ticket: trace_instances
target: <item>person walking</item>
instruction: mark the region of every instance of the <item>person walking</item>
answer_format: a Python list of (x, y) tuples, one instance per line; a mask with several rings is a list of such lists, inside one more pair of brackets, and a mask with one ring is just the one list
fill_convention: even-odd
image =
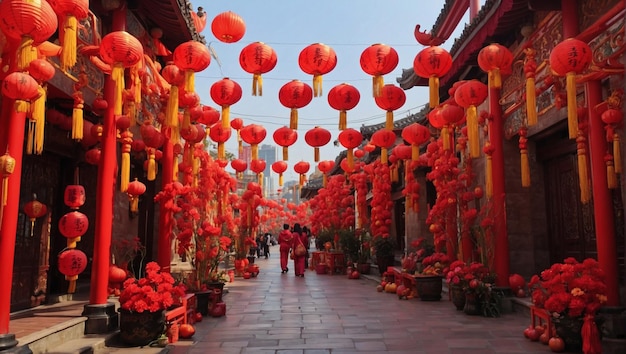
[(300, 277), (304, 277), (305, 266), (306, 252), (306, 248), (305, 244), (307, 241), (307, 235), (303, 232), (299, 223), (295, 223), (294, 225), (292, 234), (293, 238), (292, 244), (294, 265), (294, 271), (296, 276)]
[(270, 255), (271, 237), (271, 233), (266, 233), (263, 239), (264, 243), (264, 245), (263, 243), (265, 257), (267, 260)]
[(288, 267), (289, 252), (290, 252), (293, 239), (292, 232), (288, 229), (290, 228), (289, 224), (283, 224), (283, 230), (281, 230), (278, 236), (278, 240), (280, 256), (280, 261), (281, 269), (283, 274), (288, 272)]
[(302, 233), (306, 235), (306, 242), (304, 242), (304, 245), (306, 249), (305, 262), (305, 269), (309, 269), (309, 261), (310, 251), (309, 253), (310, 248), (311, 234), (310, 230), (305, 226), (303, 226), (302, 229)]

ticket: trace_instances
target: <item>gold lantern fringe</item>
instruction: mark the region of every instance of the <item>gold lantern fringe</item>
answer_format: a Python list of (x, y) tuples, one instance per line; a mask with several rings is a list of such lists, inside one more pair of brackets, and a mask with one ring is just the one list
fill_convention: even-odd
[(613, 189), (617, 188), (617, 176), (615, 171), (613, 158), (606, 159), (605, 157), (605, 162), (607, 166), (607, 186), (609, 189)]
[(338, 129), (341, 130), (345, 130), (347, 127), (347, 114), (346, 110), (341, 110), (339, 116), (339, 124)]
[(157, 172), (156, 167), (156, 163), (154, 150), (149, 153), (148, 165), (147, 172), (147, 180), (150, 181), (155, 181)]
[(251, 154), (252, 160), (254, 160), (258, 159), (258, 145), (256, 144), (251, 144)]
[(183, 118), (182, 127), (180, 127), (184, 130), (189, 128), (191, 124), (191, 113), (189, 108), (185, 108), (183, 114)]
[(326, 187), (328, 178), (326, 174), (324, 172), (323, 177), (323, 187)]
[(419, 146), (413, 144), (411, 147), (411, 160), (414, 161), (418, 161), (419, 157)]
[(83, 137), (83, 126), (84, 122), (83, 117), (83, 104), (79, 103), (74, 105), (72, 116), (72, 139), (80, 141)]
[(69, 283), (67, 292), (69, 293), (67, 294), (71, 294), (75, 293), (76, 289), (76, 282), (78, 278), (77, 274), (73, 276), (66, 276), (65, 278)]
[(192, 183), (193, 187), (197, 187), (198, 185), (198, 173), (200, 165), (200, 162), (198, 158), (192, 158), (192, 171), (193, 181)]
[(263, 187), (263, 183), (264, 175), (262, 171), (261, 173), (257, 174), (257, 181), (262, 191)]
[(283, 175), (281, 172), (279, 175), (279, 186), (283, 186), (283, 182), (284, 180)]
[(439, 105), (440, 98), (439, 97), (439, 77), (435, 76), (430, 76), (429, 79), (429, 106), (430, 108), (434, 108)]
[(230, 128), (230, 106), (228, 105), (223, 105), (222, 108), (221, 116), (222, 120), (222, 128), (226, 129)]
[(534, 126), (537, 122), (536, 97), (535, 81), (534, 77), (529, 77), (526, 81), (526, 100), (527, 120), (528, 126)]
[(393, 111), (387, 111), (386, 114), (386, 121), (385, 128), (389, 130), (393, 130), (394, 126), (394, 118)]
[(579, 184), (580, 191), (581, 201), (584, 204), (588, 203), (590, 199), (589, 183), (588, 179), (586, 150), (585, 141), (585, 137), (577, 137), (577, 160), (578, 164)]
[(225, 157), (225, 148), (224, 143), (220, 142), (218, 144), (218, 159), (223, 160)]
[(354, 163), (353, 150), (351, 149), (347, 149), (347, 155), (346, 160), (347, 158), (347, 164), (350, 169), (351, 169), (354, 167)]
[(566, 85), (567, 99), (568, 121), (568, 126), (569, 138), (572, 139), (576, 138), (578, 134), (578, 117), (577, 110), (576, 87), (576, 76), (574, 72), (566, 73)]
[(467, 108), (467, 130), (470, 148), (470, 156), (473, 158), (477, 158), (480, 156), (479, 135), (478, 123), (477, 114), (477, 109), (474, 105)]
[(392, 168), (391, 169), (391, 181), (394, 182), (398, 182), (399, 180), (399, 173), (398, 169), (399, 169), (397, 164), (394, 164)]
[(34, 41), (32, 37), (27, 36), (23, 36), (17, 50), (17, 54), (18, 58), (17, 62), (18, 70), (23, 71), (27, 69), (29, 65), (33, 60), (37, 59), (37, 49), (33, 45)]
[(129, 184), (130, 174), (130, 149), (125, 149), (129, 151), (123, 151), (121, 155), (121, 164), (120, 187), (120, 192), (126, 192)]
[(622, 173), (622, 164), (620, 148), (620, 139), (619, 134), (615, 133), (613, 135), (613, 149), (614, 163), (615, 173), (620, 174)]
[(179, 97), (179, 88), (173, 84), (170, 89), (170, 92), (166, 109), (166, 125), (173, 128), (178, 126), (178, 119)]
[(388, 149), (384, 147), (382, 147), (381, 150), (381, 163), (383, 164), (387, 164), (388, 160)]
[(491, 88), (501, 88), (501, 76), (500, 69), (498, 68), (494, 68), (488, 72), (488, 87)]
[(286, 147), (282, 147), (282, 150), (283, 160), (286, 161), (288, 160), (288, 147), (284, 146)]
[(320, 156), (320, 151), (318, 147), (314, 147), (314, 160), (315, 162), (319, 162)]
[(26, 101), (18, 99), (19, 100), (15, 100), (14, 104), (14, 108), (17, 113), (24, 113), (28, 112), (30, 108), (30, 104)]
[(527, 149), (524, 149), (520, 150), (521, 157), (520, 161), (521, 165), (521, 182), (523, 187), (529, 187), (531, 183), (530, 178), (530, 171), (529, 164), (528, 151)]
[(300, 174), (299, 179), (299, 184), (300, 186), (304, 185), (306, 178), (303, 174)]
[(491, 198), (493, 195), (493, 174), (492, 161), (492, 157), (490, 154), (486, 154), (485, 175), (485, 191), (487, 198)]
[(449, 133), (450, 135), (449, 127), (448, 125), (444, 125), (441, 130), (441, 136), (443, 144), (443, 149), (445, 150), (449, 150), (451, 147)]
[(124, 78), (124, 68), (122, 62), (116, 62), (113, 66), (111, 72), (111, 78), (115, 83), (115, 90), (113, 106), (113, 111), (114, 115), (118, 116), (122, 114), (123, 90), (125, 85)]
[(373, 77), (373, 97), (380, 97), (382, 92), (382, 87), (384, 87), (384, 77), (381, 75), (376, 75), (374, 76)]
[(130, 204), (130, 211), (133, 213), (137, 213), (138, 211), (138, 204), (139, 200), (138, 196), (129, 196)]
[(179, 174), (178, 160), (176, 159), (174, 159), (174, 162), (172, 168), (172, 180), (174, 181), (178, 181), (178, 172)]
[(78, 21), (76, 17), (72, 15), (66, 15), (64, 23), (64, 31), (60, 62), (61, 70), (66, 71), (75, 66), (76, 62), (77, 44), (77, 27)]
[(322, 95), (322, 82), (323, 80), (322, 75), (316, 74), (313, 77), (313, 85), (314, 97), (318, 97)]
[(298, 112), (296, 108), (292, 108), (290, 114), (290, 129), (293, 129), (297, 130), (298, 124)]
[(255, 74), (257, 73), (253, 74), (252, 91), (252, 95), (255, 96), (262, 96), (263, 88), (263, 80), (261, 74)]
[(185, 70), (185, 77), (184, 79), (185, 91), (192, 93), (195, 92), (195, 74), (193, 70)]
[(42, 154), (43, 148), (45, 120), (45, 105), (47, 97), (47, 91), (45, 87), (39, 86), (38, 88), (39, 96), (31, 105), (31, 118), (29, 125), (27, 147), (27, 154), (32, 154), (33, 152), (38, 155)]

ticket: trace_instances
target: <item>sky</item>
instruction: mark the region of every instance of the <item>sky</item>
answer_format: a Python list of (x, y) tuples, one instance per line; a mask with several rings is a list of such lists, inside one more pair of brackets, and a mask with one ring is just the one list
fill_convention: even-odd
[[(209, 93), (212, 84), (226, 76), (240, 84), (243, 91), (242, 99), (230, 107), (231, 119), (241, 117), (245, 124), (259, 124), (266, 128), (267, 136), (262, 144), (275, 145), (272, 135), (275, 130), (289, 124), (290, 110), (280, 103), (278, 97), (279, 89), (288, 82), (295, 79), (303, 81), (312, 87), (312, 77), (301, 70), (298, 64), (299, 53), (308, 45), (319, 42), (331, 46), (337, 54), (337, 65), (331, 72), (323, 76), (323, 96), (313, 98), (312, 102), (299, 110), (298, 141), (289, 148), (289, 167), (285, 175), (285, 181), (298, 179), (292, 166), (302, 159), (311, 163), (311, 173), (315, 168), (313, 148), (304, 141), (305, 132), (319, 125), (332, 133), (331, 142), (320, 149), (320, 160), (334, 160), (343, 148), (334, 146), (332, 142), (338, 137), (338, 111), (329, 106), (326, 95), (332, 87), (345, 82), (355, 86), (360, 92), (360, 103), (346, 115), (348, 128), (358, 129), (363, 125), (372, 125), (384, 122), (386, 112), (377, 106), (372, 96), (372, 78), (361, 69), (359, 62), (362, 51), (373, 44), (383, 43), (393, 47), (399, 54), (399, 65), (389, 74), (384, 76), (385, 84), (398, 84), (396, 80), (402, 73), (402, 69), (412, 68), (415, 55), (424, 47), (415, 40), (414, 31), (416, 24), (421, 25), (421, 30), (431, 30), (446, 0), (417, 1), (413, 0), (318, 0), (314, 2), (291, 0), (196, 0), (191, 2), (195, 11), (202, 6), (208, 17), (206, 28), (201, 33), (217, 55), (219, 61), (212, 59), (209, 67), (195, 76), (196, 92), (200, 95), (201, 103), (220, 109), (212, 100)], [(259, 40), (271, 46), (277, 52), (278, 62), (274, 69), (263, 76), (263, 96), (252, 96), (252, 75), (244, 71), (239, 65), (239, 54), (246, 45)], [(243, 38), (235, 43), (224, 43), (217, 40), (211, 31), (211, 22), (215, 16), (226, 11), (231, 11), (242, 17), (246, 25), (246, 32)], [(407, 98), (405, 105), (393, 113), (396, 120), (418, 112), (428, 103), (428, 87), (414, 87), (405, 91)], [(462, 24), (442, 47), (449, 49), (462, 29)], [(237, 153), (236, 139), (232, 138), (226, 143), (226, 150)], [(277, 147), (278, 159), (282, 159), (281, 148)], [(469, 18), (466, 12), (464, 23)]]

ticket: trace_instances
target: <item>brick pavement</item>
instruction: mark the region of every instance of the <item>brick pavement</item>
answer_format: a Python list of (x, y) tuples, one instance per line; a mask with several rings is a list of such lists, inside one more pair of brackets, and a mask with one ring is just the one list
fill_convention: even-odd
[(206, 318), (196, 325), (196, 334), (192, 340), (182, 341), (168, 347), (171, 354), (230, 353), (333, 354), (370, 352), (375, 353), (468, 354), (507, 353), (552, 353), (548, 347), (537, 342), (530, 342), (523, 337), (522, 332), (529, 322), (528, 317), (518, 314), (507, 314), (499, 318), (488, 318), (466, 315), (458, 310), (446, 299), (436, 302), (424, 302), (417, 299), (399, 301), (396, 295), (376, 292), (376, 282), (370, 279), (350, 280), (343, 276), (318, 275), (313, 271), (307, 271), (304, 278), (295, 278), (291, 262), (289, 274), (281, 274), (278, 258), (278, 250), (276, 245), (270, 258), (257, 260), (261, 270), (260, 276), (248, 280), (238, 279), (227, 285), (229, 293), (223, 297), (227, 305), (227, 315), (220, 318)]

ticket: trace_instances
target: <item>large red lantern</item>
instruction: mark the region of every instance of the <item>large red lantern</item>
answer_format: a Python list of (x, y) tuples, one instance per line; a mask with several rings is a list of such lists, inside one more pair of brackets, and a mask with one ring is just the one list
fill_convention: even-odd
[(38, 92), (39, 85), (33, 77), (25, 73), (19, 72), (13, 72), (5, 77), (2, 83), (2, 88), (1, 90), (3, 95), (11, 99), (15, 100), (14, 108), (16, 112), (21, 112), (19, 113), (27, 112), (29, 108), (29, 103), (35, 100), (39, 95), (39, 90)]
[(304, 161), (300, 161), (294, 165), (294, 171), (300, 175), (300, 179), (299, 182), (300, 186), (302, 186), (306, 180), (306, 172), (307, 174), (310, 168), (310, 164), (308, 162)]
[(319, 154), (319, 148), (325, 145), (330, 141), (331, 137), (331, 133), (327, 130), (323, 128), (319, 127), (315, 127), (305, 133), (305, 139), (306, 143), (314, 148), (314, 161), (318, 162), (320, 157)]
[(279, 91), (279, 100), (283, 106), (291, 109), (290, 118), (290, 123), (289, 128), (297, 130), (298, 124), (298, 113), (297, 109), (301, 108), (309, 104), (313, 97), (313, 91), (311, 87), (305, 83), (298, 80), (293, 80), (282, 86)]
[(81, 185), (69, 185), (65, 187), (64, 196), (64, 204), (73, 209), (77, 209), (85, 204), (86, 198), (85, 188)]
[(325, 187), (327, 183), (327, 175), (334, 167), (334, 161), (330, 160), (323, 160), (325, 161), (320, 161), (318, 164), (318, 168), (323, 175), (323, 186)]
[(210, 89), (210, 95), (214, 102), (221, 106), (222, 110), (221, 118), (223, 127), (230, 129), (230, 106), (238, 102), (242, 96), (242, 90), (240, 85), (236, 82), (227, 78), (223, 78), (223, 79), (214, 83)]
[(166, 109), (164, 125), (172, 128), (172, 132), (171, 141), (177, 141), (178, 139), (177, 133), (179, 124), (178, 116), (179, 108), (179, 86), (185, 82), (185, 76), (179, 67), (172, 62), (168, 62), (166, 66), (162, 69), (161, 73), (163, 77), (170, 85), (169, 95)]
[(265, 128), (263, 126), (255, 124), (251, 124), (243, 127), (240, 131), (240, 133), (242, 140), (251, 145), (251, 155), (253, 160), (258, 159), (258, 146), (265, 138), (267, 133)]
[(298, 137), (297, 131), (284, 126), (274, 131), (273, 138), (276, 144), (282, 147), (283, 160), (288, 160), (288, 147), (294, 144)]
[(429, 102), (430, 108), (433, 108), (439, 104), (439, 78), (445, 75), (451, 69), (452, 63), (452, 57), (446, 50), (438, 46), (432, 46), (424, 49), (417, 54), (413, 63), (413, 68), (417, 76), (429, 79), (429, 96), (430, 98)]
[(211, 127), (209, 131), (209, 136), (214, 142), (218, 143), (218, 159), (222, 161), (225, 157), (224, 143), (230, 138), (232, 132), (230, 126), (224, 128), (222, 122), (218, 122)]
[(74, 239), (80, 237), (86, 233), (90, 224), (86, 215), (82, 213), (77, 211), (73, 211), (66, 214), (61, 217), (58, 224), (59, 230), (63, 236), (69, 239)]
[(226, 43), (233, 43), (238, 41), (244, 36), (246, 28), (245, 23), (240, 16), (231, 11), (227, 11), (219, 14), (214, 18), (211, 24), (211, 29), (214, 36), (220, 41)]
[(210, 65), (211, 57), (208, 47), (204, 44), (193, 40), (178, 45), (173, 52), (173, 61), (185, 74), (185, 90), (189, 92), (194, 92), (195, 90), (194, 73), (202, 71)]
[(37, 52), (32, 48), (44, 42), (56, 32), (58, 25), (57, 16), (48, 1), (4, 0), (0, 2), (0, 30), (6, 37), (20, 42), (18, 46), (19, 50), (17, 54), (17, 63), (18, 69), (23, 70), (27, 68), (31, 61), (37, 58)]
[(241, 159), (232, 159), (230, 163), (232, 168), (236, 171), (237, 178), (241, 178), (243, 173), (247, 168), (247, 163), (245, 160)]
[(381, 148), (381, 163), (386, 164), (388, 161), (388, 149), (392, 147), (395, 143), (396, 139), (396, 135), (392, 130), (384, 129), (380, 129), (373, 134), (370, 141), (373, 144)]
[(443, 106), (436, 108), (440, 113), (440, 116), (446, 124), (441, 128), (441, 137), (443, 141), (443, 149), (446, 150), (450, 149), (454, 145), (452, 144), (453, 136), (454, 126), (459, 124), (463, 120), (465, 112), (461, 107), (455, 104), (443, 104)]
[(414, 123), (402, 129), (401, 137), (411, 145), (412, 149), (412, 161), (417, 161), (419, 158), (419, 146), (424, 143), (428, 141), (430, 137), (430, 133), (427, 127), (417, 123)]
[(568, 108), (568, 125), (569, 139), (577, 138), (578, 132), (577, 98), (576, 91), (576, 75), (585, 71), (592, 61), (592, 51), (588, 44), (580, 40), (573, 38), (569, 38), (556, 45), (551, 52), (549, 60), (551, 69), (558, 75), (566, 77), (567, 106)]
[(513, 56), (509, 49), (499, 44), (495, 43), (485, 47), (479, 52), (477, 60), (479, 65), (482, 70), (488, 73), (488, 87), (501, 88), (501, 72), (510, 73), (513, 60)]
[(313, 76), (313, 88), (314, 96), (317, 97), (322, 95), (322, 75), (326, 74), (333, 70), (337, 63), (337, 59), (335, 51), (330, 46), (320, 43), (315, 43), (306, 47), (300, 52), (298, 60), (299, 66), (304, 72)]
[(138, 212), (138, 208), (139, 196), (143, 195), (146, 190), (146, 186), (136, 178), (133, 182), (130, 182), (127, 188), (126, 192), (128, 195), (130, 202), (130, 210), (133, 214)]
[(359, 103), (360, 97), (359, 91), (353, 86), (346, 83), (342, 83), (332, 88), (328, 94), (328, 101), (330, 106), (335, 109), (340, 111), (339, 130), (347, 129), (347, 111), (354, 108)]
[(62, 70), (65, 71), (71, 68), (76, 64), (77, 33), (78, 22), (87, 18), (89, 13), (89, 0), (47, 0), (58, 16), (63, 19), (62, 33), (61, 42), (62, 46), (60, 60)]
[(384, 86), (384, 81), (383, 76), (389, 73), (395, 69), (399, 62), (399, 58), (395, 49), (385, 44), (374, 44), (364, 50), (360, 57), (360, 63), (362, 70), (368, 74), (373, 76), (373, 82), (372, 86), (373, 90), (373, 96), (376, 97), (380, 96), (382, 87)]
[(393, 116), (393, 111), (399, 109), (405, 104), (406, 100), (406, 96), (405, 92), (401, 88), (396, 86), (392, 84), (388, 84), (383, 86), (380, 96), (375, 97), (375, 101), (378, 107), (387, 111), (386, 114), (386, 129), (394, 129)]
[(466, 108), (467, 112), (466, 117), (467, 121), (468, 139), (470, 147), (470, 157), (475, 158), (480, 157), (479, 135), (478, 127), (477, 106), (484, 102), (488, 94), (488, 89), (486, 85), (477, 80), (469, 80), (458, 87), (454, 94), (455, 101), (460, 106)]
[(263, 83), (261, 75), (271, 71), (277, 65), (277, 56), (275, 51), (272, 47), (262, 42), (254, 42), (243, 48), (238, 59), (243, 70), (249, 73), (253, 74), (252, 95), (255, 96), (257, 95), (262, 96), (262, 87)]
[(76, 286), (76, 280), (78, 279), (78, 275), (84, 271), (87, 265), (87, 257), (84, 252), (76, 249), (71, 249), (63, 251), (58, 258), (58, 263), (59, 271), (64, 275), (66, 280), (70, 282), (68, 289), (68, 293), (74, 293)]
[(54, 77), (55, 71), (54, 67), (48, 60), (44, 59), (36, 59), (30, 62), (28, 69), (28, 72), (33, 78), (39, 82), (45, 82), (50, 80)]
[(445, 125), (446, 123), (443, 118), (441, 114), (441, 111), (440, 106), (438, 106), (428, 113), (427, 117), (428, 117), (429, 124), (433, 127), (437, 129), (442, 129)]
[(101, 155), (101, 149), (99, 148), (93, 148), (85, 152), (85, 161), (90, 164), (93, 165), (98, 165), (100, 161)]
[(357, 147), (361, 144), (363, 138), (360, 132), (352, 128), (348, 128), (340, 132), (338, 138), (339, 141), (342, 146), (347, 149), (347, 163), (350, 168), (354, 167), (353, 149)]
[(272, 164), (272, 169), (275, 173), (279, 174), (279, 186), (283, 186), (283, 173), (287, 170), (288, 164), (284, 161), (277, 161)]

